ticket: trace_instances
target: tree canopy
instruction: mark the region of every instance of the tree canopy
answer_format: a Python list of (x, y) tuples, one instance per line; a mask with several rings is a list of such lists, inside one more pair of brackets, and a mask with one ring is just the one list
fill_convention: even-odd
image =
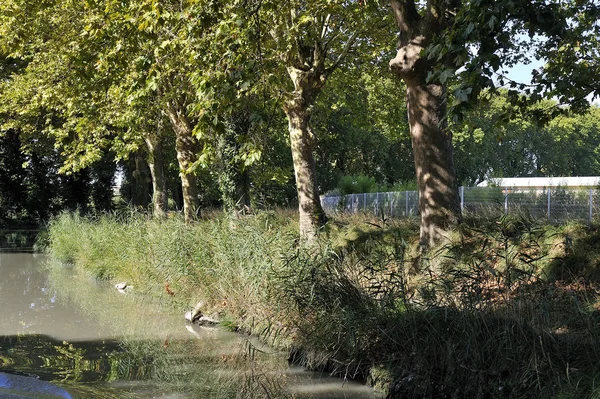
[[(82, 178), (90, 195), (80, 202), (102, 209), (109, 196), (92, 187), (107, 187), (116, 167), (122, 170), (132, 203), (144, 206), (152, 199), (154, 215), (164, 217), (169, 207), (183, 208), (187, 221), (197, 217), (201, 206), (223, 205), (229, 212), (251, 206), (288, 205), (298, 201), (302, 236), (313, 238), (326, 220), (318, 195), (333, 189), (345, 175), (366, 175), (385, 187), (416, 180), (420, 194), (421, 242), (425, 248), (438, 241), (446, 229), (460, 221), (457, 186), (500, 175), (596, 174), (596, 107), (581, 117), (598, 91), (598, 48), (600, 4), (596, 1), (503, 0), (499, 1), (391, 0), (390, 6), (373, 1), (248, 1), (196, 0), (157, 2), (153, 0), (111, 1), (6, 0), (0, 4), (0, 124), (4, 141), (0, 145), (6, 170), (15, 170), (7, 182), (26, 181), (27, 168), (43, 164), (60, 175), (45, 179), (63, 190), (68, 179)], [(533, 57), (546, 61), (534, 74), (532, 83), (511, 82), (503, 74), (503, 70)], [(15, 200), (5, 207), (15, 215), (21, 212), (13, 204), (26, 202), (24, 191), (39, 192), (34, 183), (15, 189)], [(570, 151), (558, 151), (567, 142)]]

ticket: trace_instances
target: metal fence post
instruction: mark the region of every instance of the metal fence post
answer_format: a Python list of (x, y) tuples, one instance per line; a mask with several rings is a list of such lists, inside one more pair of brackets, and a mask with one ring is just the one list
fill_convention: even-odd
[(367, 193), (364, 193), (363, 198), (363, 207), (366, 213), (367, 207)]
[(549, 221), (550, 219), (550, 215), (551, 205), (551, 191), (552, 190), (548, 189), (547, 196), (547, 215)]
[(405, 191), (405, 217), (408, 217), (409, 215), (409, 191)]
[(593, 189), (590, 189), (589, 192), (589, 219), (590, 223), (592, 222), (593, 214)]
[[(393, 207), (394, 193), (388, 193), (388, 198), (390, 205), (390, 217), (393, 217)], [(391, 199), (390, 197), (391, 195)]]
[(460, 186), (459, 190), (460, 196), (460, 205), (461, 213), (464, 212), (464, 191), (465, 187), (464, 186)]
[(508, 190), (505, 190), (504, 210), (505, 215), (509, 214), (508, 213), (508, 200), (509, 194)]
[(380, 207), (380, 194), (378, 191), (376, 194), (376, 200), (375, 215), (378, 215)]

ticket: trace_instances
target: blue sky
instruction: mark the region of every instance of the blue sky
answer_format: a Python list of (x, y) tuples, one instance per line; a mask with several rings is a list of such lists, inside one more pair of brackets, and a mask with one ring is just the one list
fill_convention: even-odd
[(507, 69), (505, 75), (506, 77), (519, 83), (523, 83), (527, 84), (531, 83), (531, 74), (532, 70), (544, 66), (544, 60), (532, 60), (531, 64), (516, 64), (513, 68)]

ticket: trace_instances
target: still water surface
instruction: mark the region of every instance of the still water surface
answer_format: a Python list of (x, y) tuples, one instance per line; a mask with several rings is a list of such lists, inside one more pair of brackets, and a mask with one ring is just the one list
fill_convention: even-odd
[(286, 355), (245, 337), (218, 329), (186, 325), (182, 316), (174, 315), (151, 298), (133, 294), (121, 294), (107, 284), (90, 279), (65, 266), (53, 264), (45, 256), (19, 253), (1, 253), (0, 258), (0, 398), (26, 397), (39, 398), (62, 397), (36, 395), (10, 396), (16, 393), (2, 390), (2, 378), (34, 377), (64, 389), (73, 398), (253, 398), (372, 398), (372, 390), (361, 385), (287, 367)]

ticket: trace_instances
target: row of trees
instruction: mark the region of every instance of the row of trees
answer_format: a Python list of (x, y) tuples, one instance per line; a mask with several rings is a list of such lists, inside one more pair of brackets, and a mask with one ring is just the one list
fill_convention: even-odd
[[(600, 176), (600, 108), (592, 107), (587, 113), (560, 115), (542, 126), (533, 116), (523, 117), (509, 121), (505, 120), (506, 111), (513, 108), (505, 96), (495, 96), (485, 103), (467, 113), (467, 122), (451, 126), (455, 150), (457, 180), (463, 185), (471, 186), (493, 177), (545, 176)], [(530, 109), (528, 113), (535, 113), (541, 106), (549, 110), (556, 105), (556, 101), (542, 103)]]
[(73, 211), (78, 210), (84, 212), (88, 210), (101, 211), (109, 210), (113, 207), (112, 188), (116, 165), (106, 157), (92, 166), (69, 175), (61, 175), (56, 172), (62, 165), (62, 160), (45, 139), (29, 143), (27, 152), (23, 150), (23, 146), (16, 131), (9, 130), (0, 135), (0, 225), (11, 227), (35, 226), (48, 219), (49, 216), (65, 209)]
[[(504, 0), (499, 2), (444, 0), (391, 0), (391, 6), (365, 0), (239, 0), (131, 1), (93, 0), (6, 0), (0, 6), (1, 107), (5, 129), (18, 132), (24, 144), (43, 136), (53, 139), (64, 160), (61, 172), (73, 173), (101, 161), (108, 153), (121, 160), (145, 152), (151, 174), (154, 215), (162, 218), (167, 210), (168, 148), (176, 153), (185, 218), (190, 221), (199, 216), (201, 194), (207, 191), (197, 178), (207, 172), (216, 179), (223, 202), (228, 208), (247, 201), (253, 186), (284, 182), (289, 162), (281, 149), (290, 147), (300, 218), (300, 235), (310, 241), (326, 219), (319, 200), (320, 185), (316, 157), (345, 171), (359, 157), (398, 167), (362, 164), (392, 182), (415, 170), (420, 195), (421, 241), (424, 247), (436, 241), (448, 226), (460, 220), (449, 115), (459, 118), (479, 97), (483, 89), (497, 90), (494, 75), (524, 57), (523, 44), (534, 46), (539, 56), (554, 56), (552, 64), (537, 73), (534, 87), (513, 87), (507, 97), (514, 103), (554, 96), (583, 108), (581, 97), (597, 91), (597, 85), (563, 85), (566, 70), (579, 79), (597, 66), (597, 3), (590, 1), (567, 3), (559, 1)], [(410, 130), (414, 169), (410, 157), (404, 130)], [(329, 132), (320, 147), (316, 138), (319, 131)], [(289, 135), (281, 135), (281, 124), (287, 122)], [(529, 97), (518, 96), (517, 90), (529, 90)], [(352, 136), (361, 136), (357, 151)], [(384, 73), (388, 63), (395, 75)], [(514, 37), (528, 37), (524, 44)], [(583, 56), (588, 67), (580, 66)]]

